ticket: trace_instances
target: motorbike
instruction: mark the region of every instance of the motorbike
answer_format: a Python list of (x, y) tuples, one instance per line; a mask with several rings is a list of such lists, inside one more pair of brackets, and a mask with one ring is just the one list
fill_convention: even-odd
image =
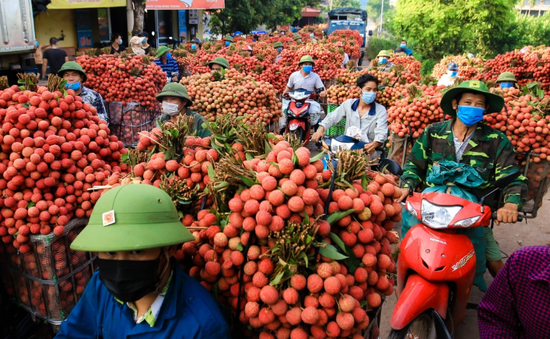
[[(325, 138), (316, 143), (316, 146), (321, 147), (328, 151), (333, 157), (338, 151), (345, 150), (359, 150), (364, 148), (367, 143), (365, 142), (346, 135), (341, 135), (333, 137), (323, 137)], [(375, 149), (375, 159), (379, 159), (378, 163), (384, 160), (386, 155), (386, 150), (383, 145)], [(378, 165), (374, 165), (370, 167), (373, 170), (378, 170)], [(328, 160), (328, 156), (322, 160), (326, 163)]]
[[(315, 94), (321, 92), (323, 89), (319, 89), (314, 92), (308, 91), (304, 89), (296, 89), (286, 93), (290, 99), (290, 102), (288, 106), (284, 111), (287, 121), (286, 127), (283, 132), (293, 134), (302, 142), (306, 145), (309, 143), (312, 127), (310, 120), (313, 114), (320, 113), (321, 110), (320, 105), (313, 100)], [(315, 110), (320, 110), (317, 112), (313, 111)], [(317, 124), (315, 120), (314, 125)]]
[[(398, 299), (390, 321), (391, 329), (388, 339), (416, 338), (421, 339), (452, 338), (451, 333), (465, 319), (468, 301), (475, 277), (476, 258), (473, 244), (466, 235), (455, 233), (459, 228), (486, 227), (497, 217), (490, 207), (484, 204), (485, 199), (499, 193), (520, 175), (519, 171), (498, 180), (492, 190), (482, 197), (478, 204), (449, 194), (436, 192), (426, 193), (415, 193), (411, 190), (405, 205), (406, 209), (421, 222), (410, 229), (402, 241), (398, 258), (397, 282), (398, 286), (396, 292)], [(403, 172), (399, 164), (391, 159), (385, 159), (380, 165), (391, 173), (401, 177)], [(518, 222), (523, 219), (519, 215)]]

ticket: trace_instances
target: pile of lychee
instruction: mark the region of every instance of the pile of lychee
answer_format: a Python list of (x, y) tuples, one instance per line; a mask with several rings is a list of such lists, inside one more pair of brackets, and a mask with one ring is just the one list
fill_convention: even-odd
[[(312, 338), (362, 338), (361, 333), (370, 323), (368, 313), (381, 305), (383, 295), (393, 294), (394, 280), (390, 274), (395, 271), (391, 245), (398, 240), (392, 224), (401, 219), (401, 205), (392, 201), (402, 193), (385, 175), (373, 173), (367, 187), (363, 188), (360, 182), (354, 182), (351, 187), (335, 189), (331, 195), (326, 183), (331, 180), (332, 172), (324, 169), (322, 161), (311, 158), (310, 152), (305, 148), (292, 149), (286, 141), (279, 141), (266, 158), (244, 161), (243, 165), (256, 173), (257, 183), (241, 190), (228, 203), (228, 213), (223, 213), (223, 206), (200, 211), (196, 219), (188, 214), (183, 219), (183, 225), (192, 226), (196, 241), (185, 243), (175, 256), (188, 273), (214, 294), (221, 303), (229, 307), (236, 319), (245, 325), (246, 337), (307, 339)], [(277, 241), (276, 235), (291, 222), (304, 223), (315, 222), (314, 242), (334, 244), (333, 237), (338, 236), (349, 250), (348, 256), (354, 256), (359, 267), (348, 267), (346, 260), (334, 260), (319, 254), (318, 247), (312, 247), (308, 254), (313, 260), (296, 264), (295, 271), (278, 280), (276, 269), (282, 259), (270, 255)], [(353, 210), (353, 212), (330, 225), (323, 217), (328, 202), (328, 215)]]

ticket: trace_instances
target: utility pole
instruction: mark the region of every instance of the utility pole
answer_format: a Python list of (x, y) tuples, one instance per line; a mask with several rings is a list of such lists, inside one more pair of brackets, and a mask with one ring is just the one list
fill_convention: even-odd
[(329, 2), (330, 8), (329, 6), (330, 10), (332, 10), (333, 0), (330, 0)]
[(383, 22), (383, 18), (384, 4), (384, 0), (381, 0), (381, 8), (380, 23), (379, 32), (382, 32)]

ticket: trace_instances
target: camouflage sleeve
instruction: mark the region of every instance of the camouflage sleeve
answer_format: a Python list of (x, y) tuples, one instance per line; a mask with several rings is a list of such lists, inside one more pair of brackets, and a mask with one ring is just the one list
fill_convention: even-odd
[[(495, 164), (495, 181), (507, 175), (521, 170), (520, 169), (515, 159), (515, 153), (511, 144), (507, 137), (504, 136), (498, 149)], [(518, 205), (518, 210), (521, 210), (526, 201), (528, 188), (528, 182), (525, 176), (521, 175), (504, 190), (504, 203), (513, 203)]]
[(413, 188), (418, 187), (419, 184), (422, 183), (427, 174), (429, 156), (428, 152), (429, 148), (429, 127), (420, 136), (415, 143), (403, 168), (403, 178), (408, 182), (413, 185)]

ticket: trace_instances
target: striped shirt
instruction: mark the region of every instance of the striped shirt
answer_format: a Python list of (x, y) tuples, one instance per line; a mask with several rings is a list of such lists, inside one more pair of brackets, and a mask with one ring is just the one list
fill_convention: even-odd
[(167, 58), (167, 62), (166, 63), (162, 63), (161, 59), (155, 59), (154, 61), (157, 65), (161, 67), (163, 71), (167, 74), (168, 79), (170, 79), (174, 77), (175, 76), (179, 77), (179, 70), (177, 62), (174, 58)]

